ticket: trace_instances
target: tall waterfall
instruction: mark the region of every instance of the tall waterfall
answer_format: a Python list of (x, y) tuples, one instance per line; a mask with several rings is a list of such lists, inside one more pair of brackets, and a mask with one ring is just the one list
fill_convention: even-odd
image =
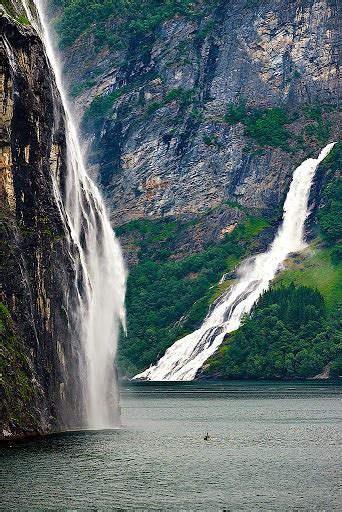
[(84, 428), (107, 428), (115, 426), (114, 408), (117, 393), (114, 360), (120, 322), (125, 323), (124, 301), (126, 274), (119, 244), (115, 237), (107, 215), (103, 201), (97, 188), (86, 172), (76, 129), (68, 106), (59, 63), (54, 51), (49, 32), (48, 24), (44, 14), (43, 4), (42, 0), (34, 0), (38, 17), (30, 11), (29, 5), (24, 3), (30, 21), (42, 39), (47, 57), (53, 72), (65, 113), (65, 128), (67, 152), (67, 175), (64, 188), (61, 184), (58, 176), (52, 176), (55, 198), (69, 238), (70, 256), (74, 262), (75, 282), (70, 284), (76, 297), (76, 305), (73, 301), (67, 312), (69, 318), (73, 318), (78, 330), (82, 352), (79, 356), (79, 367), (75, 369), (83, 387)]
[(199, 329), (174, 343), (156, 364), (133, 378), (160, 381), (182, 381), (194, 379), (197, 372), (208, 358), (214, 353), (222, 342), (226, 334), (235, 330), (239, 327), (243, 315), (250, 312), (253, 306), (262, 293), (268, 288), (270, 282), (275, 276), (282, 263), (290, 253), (300, 251), (306, 246), (304, 239), (304, 226), (308, 213), (308, 200), (313, 178), (318, 165), (328, 154), (335, 144), (331, 143), (324, 148), (317, 159), (310, 158), (304, 161), (294, 172), (292, 181), (283, 208), (283, 221), (272, 244), (267, 252), (260, 254), (245, 261), (239, 269), (240, 281), (220, 297), (214, 308), (208, 315)]

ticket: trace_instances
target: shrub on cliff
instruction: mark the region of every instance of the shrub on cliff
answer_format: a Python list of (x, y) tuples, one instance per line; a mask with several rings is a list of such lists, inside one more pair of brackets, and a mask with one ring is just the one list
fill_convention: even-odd
[(114, 104), (117, 99), (121, 96), (122, 92), (121, 90), (115, 90), (108, 94), (100, 96), (96, 96), (92, 101), (85, 113), (83, 117), (83, 125), (88, 128), (99, 129), (105, 118), (109, 115)]
[(260, 146), (268, 146), (279, 147), (286, 151), (290, 150), (289, 142), (290, 134), (285, 126), (294, 120), (288, 115), (284, 109), (278, 107), (266, 109), (257, 109), (247, 108), (245, 100), (240, 98), (238, 105), (231, 103), (227, 105), (227, 110), (224, 119), (228, 124), (234, 124), (241, 122), (245, 128), (245, 135), (253, 138)]

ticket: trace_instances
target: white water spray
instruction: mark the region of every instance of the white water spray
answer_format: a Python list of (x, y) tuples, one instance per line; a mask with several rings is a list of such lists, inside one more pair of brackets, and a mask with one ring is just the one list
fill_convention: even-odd
[(215, 352), (222, 342), (226, 334), (235, 330), (239, 327), (243, 315), (250, 312), (253, 306), (263, 292), (268, 289), (270, 281), (274, 278), (281, 265), (290, 253), (301, 251), (306, 245), (304, 239), (304, 229), (305, 221), (308, 215), (308, 201), (313, 178), (318, 165), (328, 154), (335, 143), (331, 143), (324, 148), (317, 159), (308, 158), (295, 170), (283, 209), (283, 221), (269, 250), (245, 261), (239, 269), (240, 278), (238, 283), (230, 288), (228, 292), (222, 295), (211, 312), (207, 316), (201, 328), (174, 343), (156, 364), (133, 378), (157, 381), (182, 381), (194, 379), (197, 372), (208, 358)]
[(73, 260), (76, 278), (72, 285), (76, 290), (77, 301), (76, 310), (67, 313), (75, 319), (78, 328), (83, 352), (80, 356), (79, 378), (83, 388), (86, 423), (83, 427), (90, 428), (109, 428), (115, 426), (115, 403), (117, 394), (114, 361), (120, 322), (125, 323), (125, 315), (124, 302), (126, 274), (119, 244), (115, 237), (107, 215), (103, 201), (98, 190), (86, 172), (76, 129), (69, 110), (59, 64), (50, 38), (48, 24), (44, 14), (43, 4), (42, 0), (35, 0), (34, 4), (38, 13), (40, 26), (28, 6), (24, 3), (30, 21), (42, 39), (47, 57), (54, 74), (56, 83), (62, 102), (65, 114), (65, 129), (67, 152), (67, 176), (65, 189), (62, 193), (58, 176), (53, 176), (54, 194), (69, 237), (70, 256)]

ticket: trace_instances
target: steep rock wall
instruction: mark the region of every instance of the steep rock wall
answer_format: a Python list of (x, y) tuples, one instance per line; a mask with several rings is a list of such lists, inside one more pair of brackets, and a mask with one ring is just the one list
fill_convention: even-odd
[(53, 175), (62, 188), (66, 173), (66, 152), (63, 113), (50, 68), (47, 63), (41, 41), (29, 26), (24, 27), (3, 11), (0, 23), (3, 36), (1, 43), (1, 109), (2, 113), (0, 166), (1, 174), (0, 189), (2, 230), (1, 273), (2, 288), (1, 293), (1, 388), (2, 402), (0, 439), (45, 433), (75, 427), (82, 423), (82, 388), (75, 376), (78, 363), (79, 342), (74, 320), (67, 315), (68, 306), (74, 300), (71, 283), (75, 281), (72, 259), (73, 255), (66, 241), (67, 235), (53, 190)]
[[(139, 218), (161, 218), (167, 216), (193, 218), (227, 200), (234, 200), (249, 208), (273, 211), (282, 204), (293, 170), (298, 163), (322, 146), (324, 137), (314, 135), (305, 129), (311, 122), (303, 110), (304, 105), (323, 104), (331, 106), (324, 114), (322, 122), (330, 125), (328, 137), (334, 138), (341, 118), (337, 105), (340, 94), (338, 36), (339, 4), (336, 0), (288, 0), (246, 1), (210, 2), (195, 19), (176, 17), (164, 22), (154, 34), (150, 50), (143, 51), (141, 42), (132, 39), (127, 51), (95, 51), (92, 39), (85, 34), (72, 47), (65, 50), (65, 68), (73, 85), (85, 83), (96, 69), (97, 75), (90, 90), (83, 93), (76, 99), (76, 108), (80, 114), (88, 107), (93, 97), (117, 93), (113, 106), (94, 122), (95, 109), (90, 112), (84, 127), (90, 142), (90, 157), (110, 204), (113, 222), (120, 224)], [(286, 128), (290, 134), (289, 151), (268, 145), (247, 136), (242, 123), (229, 124), (223, 121), (227, 104), (239, 102), (243, 98), (250, 110), (283, 107), (292, 117)]]

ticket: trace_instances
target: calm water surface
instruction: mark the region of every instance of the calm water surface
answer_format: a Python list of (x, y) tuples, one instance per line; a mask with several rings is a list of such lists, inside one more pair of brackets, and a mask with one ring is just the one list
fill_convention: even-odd
[[(125, 385), (122, 392), (122, 414), (123, 426), (122, 430), (68, 433), (2, 446), (1, 510), (29, 511), (52, 510), (177, 510), (181, 511), (242, 510), (342, 510), (341, 488), (339, 482), (341, 452), (339, 448), (342, 387), (332, 383), (216, 383), (161, 384), (145, 383)], [(207, 442), (202, 439), (207, 430), (212, 437)]]

